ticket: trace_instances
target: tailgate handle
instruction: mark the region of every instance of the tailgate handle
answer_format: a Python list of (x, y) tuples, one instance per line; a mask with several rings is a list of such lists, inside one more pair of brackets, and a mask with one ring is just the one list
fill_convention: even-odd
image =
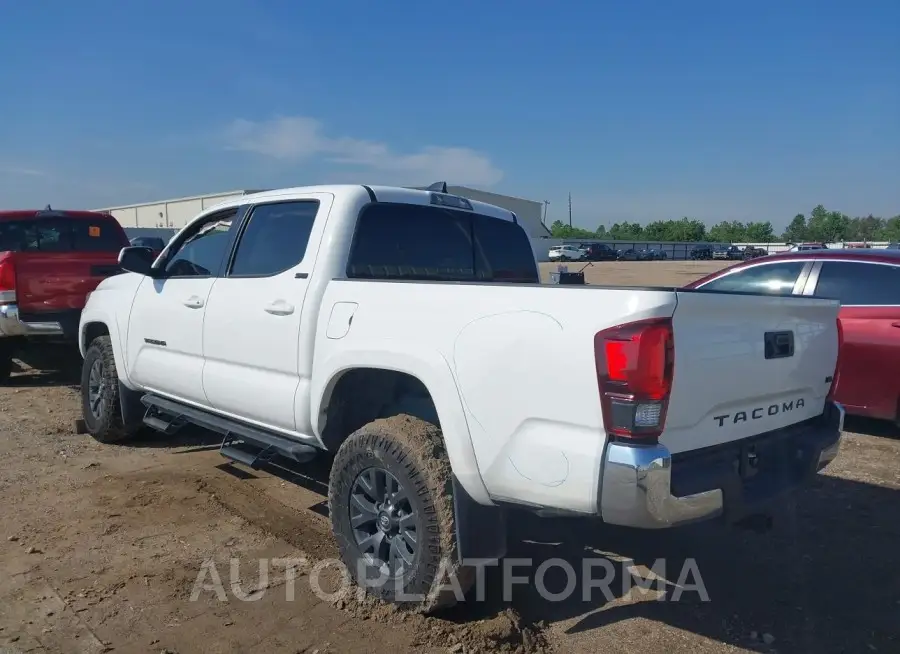
[(787, 358), (793, 356), (794, 352), (794, 335), (792, 331), (783, 331), (779, 332), (765, 332), (764, 341), (765, 359)]

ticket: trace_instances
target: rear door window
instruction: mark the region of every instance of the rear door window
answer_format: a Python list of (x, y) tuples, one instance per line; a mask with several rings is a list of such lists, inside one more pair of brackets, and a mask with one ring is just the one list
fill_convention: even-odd
[(260, 205), (253, 209), (237, 247), (229, 276), (269, 276), (278, 274), (295, 266), (303, 260), (319, 206), (319, 200), (304, 200)]
[(757, 265), (742, 269), (711, 281), (700, 287), (704, 290), (735, 292), (747, 292), (786, 296), (791, 295), (795, 284), (806, 263), (802, 261), (791, 261)]
[(842, 305), (871, 306), (900, 305), (900, 266), (861, 262), (838, 262), (824, 261), (820, 271), (815, 292), (816, 296), (840, 300)]

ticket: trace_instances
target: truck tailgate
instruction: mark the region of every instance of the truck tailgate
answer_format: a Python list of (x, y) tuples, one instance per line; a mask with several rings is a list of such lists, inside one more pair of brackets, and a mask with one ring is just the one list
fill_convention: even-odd
[(93, 291), (102, 280), (120, 271), (118, 264), (118, 252), (18, 252), (14, 254), (16, 274), (17, 297), (20, 313), (36, 313), (82, 309), (88, 292)]
[(826, 299), (718, 293), (698, 291), (679, 291), (673, 321), (675, 350), (673, 382), (664, 431), (659, 441), (674, 453), (711, 446), (752, 436), (790, 425), (821, 414), (835, 369), (838, 351), (837, 319), (839, 302)]

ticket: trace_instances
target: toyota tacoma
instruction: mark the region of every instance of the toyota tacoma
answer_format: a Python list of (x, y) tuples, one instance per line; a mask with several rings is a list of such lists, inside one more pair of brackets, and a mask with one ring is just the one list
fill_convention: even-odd
[[(514, 212), (449, 194), (444, 183), (422, 190), (356, 185), (295, 188), (247, 195), (206, 210), (179, 232), (158, 257), (140, 246), (122, 249), (119, 264), (128, 272), (101, 282), (81, 314), (83, 427), (101, 443), (123, 442), (144, 424), (168, 434), (190, 423), (222, 434), (221, 455), (246, 466), (299, 465), (324, 452), (330, 453), (329, 514), (341, 555), (355, 581), (380, 598), (427, 610), (455, 603), (474, 581), (473, 562), (498, 561), (506, 552), (506, 517), (513, 506), (545, 515), (589, 516), (614, 525), (650, 530), (707, 520), (735, 521), (762, 511), (768, 502), (805, 483), (836, 456), (844, 411), (830, 399), (838, 350), (837, 300), (695, 290), (541, 284), (531, 242)], [(542, 380), (558, 361), (567, 361), (566, 373), (549, 386)]]

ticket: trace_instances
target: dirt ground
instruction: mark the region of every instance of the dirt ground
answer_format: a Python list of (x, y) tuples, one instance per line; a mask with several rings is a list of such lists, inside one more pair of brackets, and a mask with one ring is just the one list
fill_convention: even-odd
[[(246, 472), (223, 463), (214, 438), (198, 430), (169, 438), (150, 433), (127, 445), (103, 446), (73, 431), (81, 407), (71, 375), (25, 369), (0, 391), (0, 613), (0, 652), (100, 653), (337, 652), (691, 652), (900, 652), (900, 577), (895, 573), (900, 531), (900, 436), (891, 426), (851, 419), (840, 457), (814, 484), (781, 505), (772, 530), (763, 534), (710, 524), (657, 534), (620, 530), (577, 519), (541, 520), (523, 514), (511, 516), (511, 557), (531, 559), (533, 567), (513, 570), (535, 579), (534, 566), (554, 558), (568, 562), (579, 572), (585, 560), (603, 560), (618, 576), (630, 560), (643, 580), (658, 574), (659, 592), (643, 592), (617, 577), (609, 596), (576, 580), (576, 591), (559, 603), (542, 598), (534, 582), (515, 586), (505, 599), (498, 569), (487, 574), (484, 601), (460, 606), (437, 618), (411, 616), (347, 596), (325, 597), (341, 584), (335, 568), (315, 564), (336, 557), (325, 508), (326, 460), (310, 465), (302, 477), (278, 471)], [(679, 285), (718, 266), (709, 262), (598, 263), (587, 270), (590, 283)], [(558, 565), (543, 580), (549, 592), (561, 592), (568, 581)], [(302, 558), (295, 581), (274, 559)], [(702, 580), (707, 597), (688, 586)], [(680, 578), (688, 567), (696, 574)]]

